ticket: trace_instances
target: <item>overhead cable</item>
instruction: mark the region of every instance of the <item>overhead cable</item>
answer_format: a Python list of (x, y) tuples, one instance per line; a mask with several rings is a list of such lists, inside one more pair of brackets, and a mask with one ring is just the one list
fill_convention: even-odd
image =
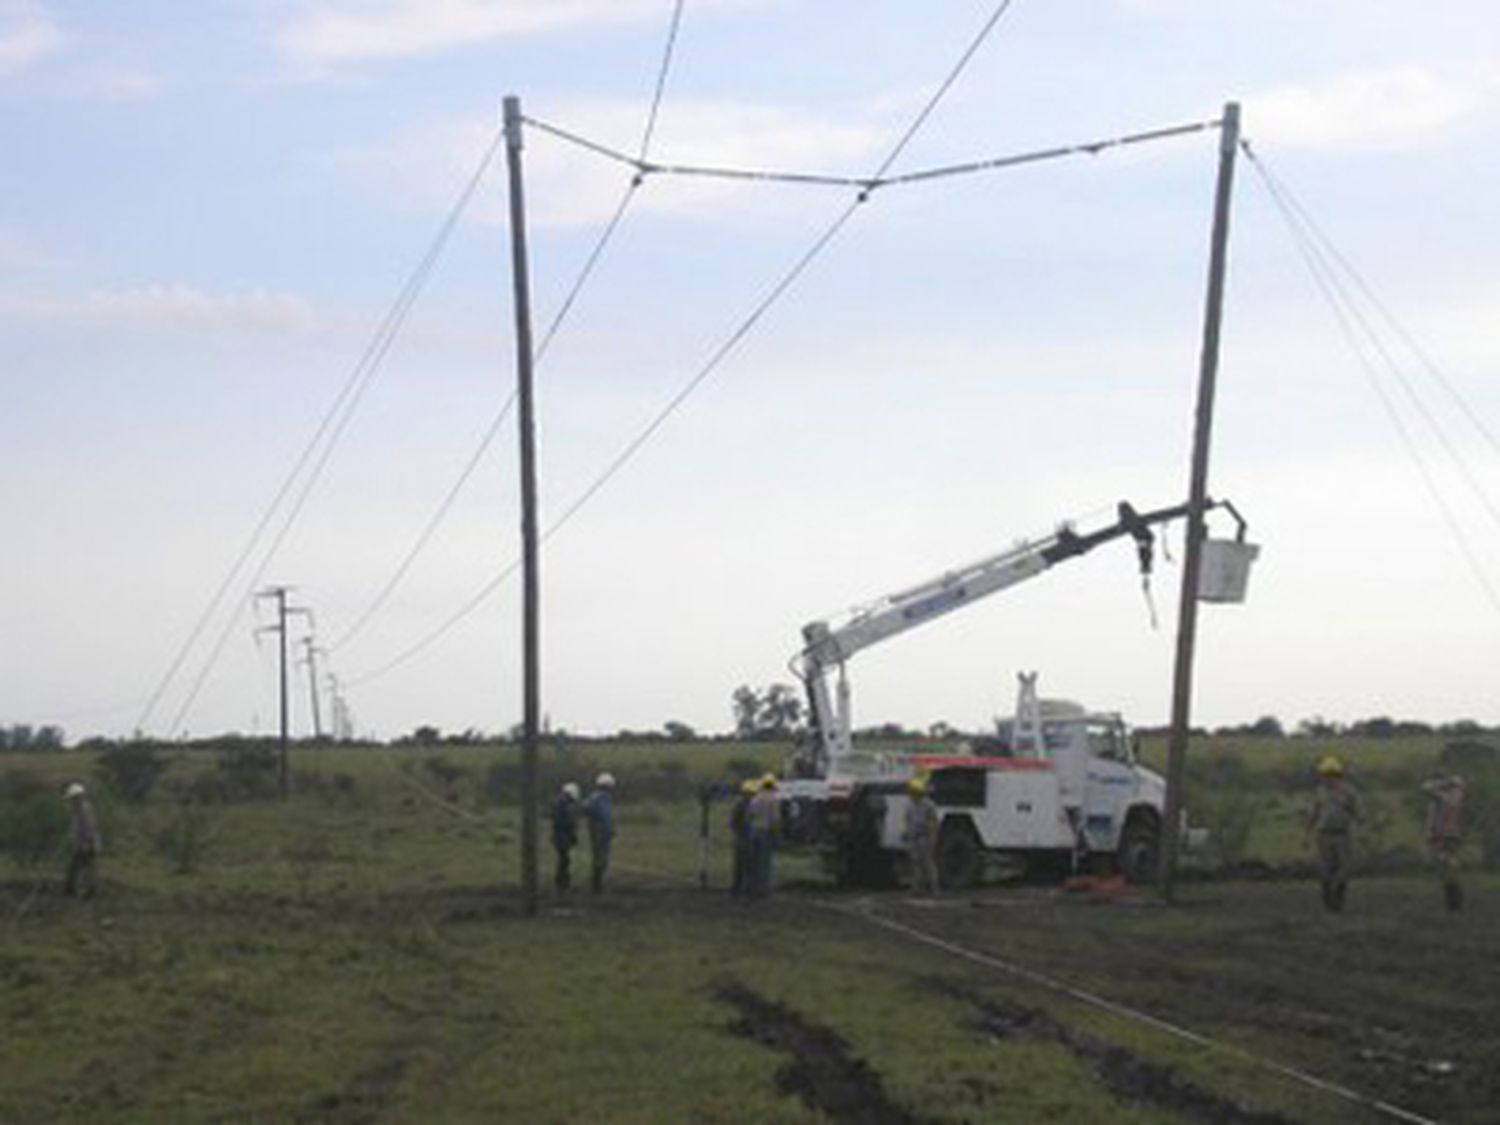
[[(1328, 265), (1327, 275), (1343, 300), (1344, 306), (1408, 398), (1473, 494), (1495, 523), (1500, 527), (1500, 509), (1427, 404), (1418, 393), (1413, 383), (1347, 290), (1338, 272)], [(1360, 285), (1367, 299), (1379, 308), (1385, 308), (1362, 281), (1286, 185), (1277, 178), (1246, 144), (1243, 149), (1276, 197), (1283, 202), (1322, 253), (1326, 264), (1330, 258)], [(1464, 409), (1468, 405), (1449, 380), (1439, 378), (1439, 383)], [(1490, 432), (1471, 409), (1465, 409), (1465, 413), (1482, 434), (1488, 437)]]
[(1453, 403), (1492, 449), (1500, 452), (1500, 440), (1458, 388), (1426, 350), (1398, 320), (1352, 263), (1331, 240), (1286, 184), (1273, 174), (1247, 142), (1242, 142), (1243, 150), (1264, 176), (1275, 183), (1286, 202), (1327, 253), (1341, 268), (1390, 329), (1409, 349)]
[(542, 132), (597, 153), (634, 169), (639, 176), (660, 175), (861, 189), (869, 191), (1083, 155), (1095, 156), (1107, 150), (1164, 140), (1218, 128), (1222, 122), (1218, 119), (1199, 121), (1096, 140), (996, 156), (974, 161), (934, 167), (894, 176), (882, 175), (860, 177), (812, 172), (663, 163), (636, 159), (535, 117), (526, 117), (525, 122)]
[[(385, 604), (436, 532), (500, 431), (516, 400), (516, 392), (512, 389), (457, 479), (385, 585), (352, 625), (330, 647), (330, 651), (342, 648), (352, 640)], [(644, 178), (637, 173), (630, 181), (560, 306), (550, 322), (534, 352), (533, 363), (539, 365), (619, 226)], [(675, 0), (668, 32), (639, 146), (639, 159), (644, 160), (648, 154), (663, 100), (668, 75), (681, 23), (685, 0)]]
[[(542, 534), (545, 543), (622, 470), (679, 407), (709, 378), (836, 237), (869, 194), (861, 181), (859, 191), (737, 325), (703, 365), (623, 448), (594, 480)], [(351, 685), (368, 682), (392, 670), (419, 654), (485, 601), (520, 565), (514, 561), (444, 622), (392, 660), (351, 681)], [(1013, 1), (1002, 0), (939, 88), (878, 168), (877, 176), (887, 171), (928, 117)]]
[(1278, 184), (1247, 145), (1245, 150), (1289, 232), (1300, 256), (1335, 317), (1347, 343), (1357, 360), (1468, 566), (1492, 606), (1500, 612), (1500, 597), (1451, 507), (1443, 495), (1417, 444), (1382, 382), (1356, 331), (1356, 311), (1349, 306), (1349, 297), (1332, 266), (1310, 234), (1301, 224)]
[[(247, 585), (254, 590), (300, 512), (359, 401), (378, 370), (504, 139), (503, 127), (492, 138), (475, 169), (344, 384), (260, 520), (250, 538), (153, 695), (137, 726), (143, 730), (152, 710), (259, 543), (264, 532), (321, 445), (322, 451), (308, 473), (281, 527)], [(177, 729), (217, 661), (243, 609), (243, 603), (232, 610), (208, 658), (169, 727), (169, 734)]]

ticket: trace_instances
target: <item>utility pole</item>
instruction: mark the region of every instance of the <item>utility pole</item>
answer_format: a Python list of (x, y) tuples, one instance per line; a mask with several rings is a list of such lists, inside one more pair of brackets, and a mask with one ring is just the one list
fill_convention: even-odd
[(538, 849), (537, 782), (539, 691), (538, 541), (537, 534), (533, 384), (533, 357), (522, 167), (523, 127), (519, 98), (509, 94), (503, 104), (507, 157), (517, 372), (517, 414), (519, 430), (523, 560), (523, 682), (522, 815), (522, 877), (526, 913), (535, 915), (538, 908)]
[(288, 663), (288, 640), (287, 617), (294, 614), (304, 614), (311, 618), (311, 610), (301, 607), (292, 607), (287, 604), (287, 596), (291, 588), (287, 586), (272, 586), (258, 592), (255, 597), (274, 599), (277, 609), (277, 624), (262, 628), (257, 632), (277, 632), (279, 640), (279, 796), (284, 802), (288, 795), (289, 725)]
[(311, 712), (315, 742), (322, 739), (322, 731), (316, 671), (316, 654), (325, 651), (315, 646), (314, 637), (310, 634), (303, 638), (305, 657), (303, 662), (308, 669)]
[(338, 676), (332, 673), (326, 673), (325, 678), (330, 700), (331, 717), (330, 722), (332, 739), (336, 742), (344, 741), (348, 736), (346, 724), (344, 717), (344, 706)]
[(1207, 493), (1209, 454), (1218, 363), (1233, 179), (1240, 134), (1240, 108), (1237, 102), (1226, 103), (1220, 126), (1220, 155), (1216, 187), (1191, 466), (1190, 487), (1174, 676), (1171, 725), (1169, 737), (1165, 818), (1161, 834), (1159, 882), (1164, 900), (1173, 902), (1181, 816), (1186, 753), (1190, 726), (1192, 677)]

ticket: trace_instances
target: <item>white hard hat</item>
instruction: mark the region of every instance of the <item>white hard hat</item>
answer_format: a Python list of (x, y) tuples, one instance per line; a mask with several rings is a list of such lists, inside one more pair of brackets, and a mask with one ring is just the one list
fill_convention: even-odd
[(69, 799), (83, 796), (85, 792), (84, 786), (80, 783), (75, 781), (68, 784), (64, 791), (64, 796)]
[(595, 786), (599, 788), (613, 788), (615, 785), (615, 778), (610, 772), (602, 772), (597, 777), (595, 781)]
[(574, 799), (578, 798), (580, 792), (579, 787), (576, 783), (569, 781), (562, 786), (562, 792), (566, 795)]

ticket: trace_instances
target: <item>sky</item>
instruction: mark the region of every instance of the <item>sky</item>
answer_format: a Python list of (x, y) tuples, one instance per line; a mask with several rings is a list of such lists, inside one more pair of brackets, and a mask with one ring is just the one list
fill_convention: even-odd
[[(515, 419), (509, 415), (427, 543), (374, 613), (359, 625), (470, 462), (516, 384), (504, 153), (489, 165), (409, 314), (343, 420), (320, 429), (494, 138), (507, 94), (531, 117), (631, 156), (639, 153), (673, 22), (673, 0), (197, 0), (0, 0), (0, 350), (0, 723), (60, 724), (70, 736), (275, 731), (278, 653), (267, 586), (292, 587), (294, 654), (312, 627), (322, 676), (337, 675), (359, 734), (391, 738), (421, 725), (503, 732), (521, 719), (521, 593), (511, 569), (521, 549)], [(1107, 522), (1118, 500), (1158, 508), (1186, 498), (1218, 136), (1205, 130), (1161, 142), (876, 191), (745, 333), (746, 321), (853, 199), (852, 188), (647, 176), (637, 189), (537, 365), (542, 611), (542, 707), (552, 727), (582, 732), (731, 727), (733, 689), (789, 681), (802, 629), (1027, 539)], [(1201, 610), (1192, 718), (1200, 725), (1377, 717), (1500, 724), (1500, 380), (1500, 210), (1500, 28), (1489, 2), (1013, 0), (947, 88), (942, 84), (999, 6), (992, 0), (684, 0), (647, 153), (652, 161), (869, 176), (919, 119), (893, 174), (1213, 120), (1238, 100), (1251, 149), (1325, 235), (1364, 311), (1333, 312), (1255, 165), (1237, 162), (1209, 491), (1236, 504), (1261, 548), (1245, 604)], [(1012, 708), (1017, 671), (1039, 670), (1041, 691), (1157, 725), (1169, 715), (1183, 537), (1177, 526), (1154, 576), (1155, 628), (1128, 548), (1117, 543), (858, 655), (849, 666), (857, 722), (982, 728)], [(633, 176), (623, 164), (529, 126), (522, 151), (537, 336), (557, 318)], [(307, 667), (293, 664), (292, 732), (311, 733)]]

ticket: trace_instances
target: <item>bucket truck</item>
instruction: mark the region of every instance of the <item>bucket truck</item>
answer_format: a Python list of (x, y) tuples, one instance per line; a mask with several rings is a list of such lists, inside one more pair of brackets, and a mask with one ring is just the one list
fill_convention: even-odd
[[(883, 881), (902, 852), (901, 832), (907, 801), (905, 781), (924, 773), (940, 813), (939, 872), (944, 885), (963, 886), (976, 880), (986, 853), (1007, 854), (1053, 866), (1106, 856), (1133, 880), (1152, 877), (1165, 802), (1164, 779), (1137, 763), (1135, 741), (1118, 713), (1090, 713), (1078, 705), (1038, 699), (1035, 673), (1022, 675), (1015, 718), (1001, 725), (991, 747), (950, 755), (869, 753), (853, 747), (846, 663), (858, 652), (1012, 587), (1113, 540), (1129, 536), (1134, 542), (1143, 583), (1149, 583), (1154, 547), (1153, 527), (1188, 514), (1187, 504), (1141, 512), (1122, 501), (1113, 524), (1084, 534), (1066, 523), (1049, 537), (1027, 542), (867, 605), (838, 625), (816, 620), (803, 628), (804, 646), (793, 662), (808, 697), (809, 727), (804, 745), (781, 788), (784, 835), (792, 841), (819, 846), (840, 882)], [(1242, 600), (1245, 573), (1258, 548), (1244, 542), (1245, 523), (1229, 501), (1208, 501), (1205, 509), (1224, 509), (1239, 525), (1235, 540), (1208, 540), (1239, 570), (1225, 592), (1221, 566), (1216, 566), (1212, 589), (1206, 573), (1198, 594), (1205, 600)]]

